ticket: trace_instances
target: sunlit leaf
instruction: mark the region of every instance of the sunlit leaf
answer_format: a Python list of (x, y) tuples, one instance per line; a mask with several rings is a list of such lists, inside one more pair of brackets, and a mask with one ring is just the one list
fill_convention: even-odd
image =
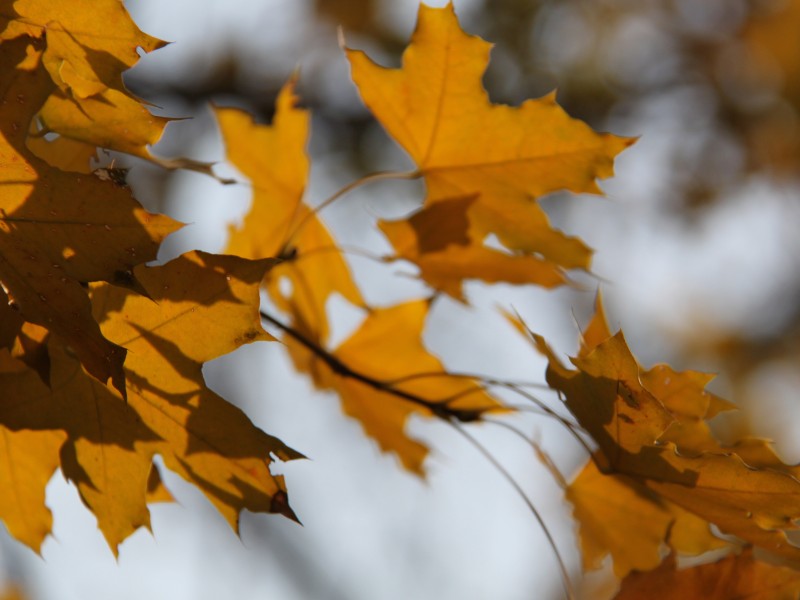
[[(595, 180), (612, 175), (613, 158), (633, 141), (592, 131), (586, 124), (571, 118), (556, 104), (554, 94), (513, 107), (491, 103), (481, 81), (489, 59), (490, 44), (461, 30), (451, 4), (439, 10), (421, 5), (418, 23), (400, 69), (387, 69), (376, 64), (360, 51), (347, 49), (354, 80), (366, 105), (389, 133), (411, 156), (427, 184), (426, 209), (455, 198), (475, 197), (469, 224), (463, 218), (461, 234), (469, 243), (450, 246), (447, 258), (437, 257), (440, 263), (451, 263), (458, 276), (494, 281), (494, 265), (507, 263), (511, 255), (521, 254), (529, 257), (527, 278), (521, 277), (522, 267), (511, 268), (509, 281), (517, 283), (534, 281), (549, 287), (563, 281), (563, 275), (555, 276), (561, 268), (588, 268), (591, 252), (581, 241), (554, 230), (534, 199), (557, 190), (599, 193)], [(468, 263), (490, 234), (496, 235), (505, 252), (484, 253), (482, 264), (465, 271), (463, 265)], [(423, 254), (428, 243), (418, 244), (415, 252), (409, 252), (408, 232), (399, 239), (398, 255), (419, 262), (414, 253)], [(457, 288), (452, 282), (444, 289), (435, 275), (427, 280), (424, 266), (422, 275), (430, 285), (451, 293)], [(399, 234), (389, 234), (394, 244)]]
[(313, 373), (317, 387), (336, 390), (341, 398), (343, 410), (361, 423), (366, 433), (376, 441), (384, 451), (394, 453), (406, 469), (419, 475), (424, 474), (423, 463), (429, 449), (425, 445), (409, 436), (405, 430), (410, 415), (450, 417), (473, 421), (488, 411), (503, 410), (472, 378), (450, 376), (439, 360), (424, 348), (421, 337), (429, 304), (424, 301), (413, 301), (370, 312), (355, 333), (330, 353), (333, 360), (327, 360), (318, 353), (295, 350), (295, 361), (305, 361), (304, 369)]
[[(302, 200), (309, 171), (309, 162), (305, 150), (309, 129), (309, 111), (297, 108), (293, 79), (284, 87), (278, 98), (273, 125), (257, 125), (246, 112), (235, 109), (215, 109), (226, 146), (228, 160), (251, 181), (253, 190), (253, 205), (241, 229), (232, 228), (227, 252), (251, 259), (279, 257), (284, 261), (268, 272), (265, 283), (273, 300), (282, 308), (295, 314), (295, 318), (314, 326), (322, 340), (327, 339), (329, 328), (326, 313), (326, 303), (331, 294), (338, 293), (356, 305), (362, 305), (363, 301), (337, 246), (323, 223)], [(280, 289), (283, 278), (290, 290)]]

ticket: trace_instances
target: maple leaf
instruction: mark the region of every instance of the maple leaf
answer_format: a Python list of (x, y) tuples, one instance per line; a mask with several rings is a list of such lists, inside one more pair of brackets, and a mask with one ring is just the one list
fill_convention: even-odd
[[(34, 135), (41, 136), (52, 131), (73, 143), (50, 146), (41, 143), (34, 146), (42, 158), (56, 163), (77, 150), (81, 158), (93, 156), (97, 146), (120, 151), (150, 159), (148, 147), (158, 141), (168, 120), (151, 114), (124, 86), (121, 73), (135, 64), (139, 58), (137, 47), (149, 52), (164, 46), (164, 42), (141, 32), (130, 18), (122, 3), (117, 0), (73, 0), (56, 4), (42, 0), (16, 0), (11, 9), (10, 2), (0, 12), (1, 41), (23, 36), (46, 40), (41, 60), (55, 85), (40, 106), (37, 118), (43, 128)], [(76, 167), (85, 172), (89, 169), (86, 163)]]
[[(14, 431), (0, 424), (0, 460), (7, 465), (14, 465), (14, 468), (5, 468), (0, 471), (0, 483), (4, 491), (0, 499), (0, 518), (6, 525), (11, 535), (38, 553), (45, 538), (51, 532), (52, 522), (52, 514), (45, 504), (45, 487), (59, 465), (59, 450), (65, 438), (64, 432), (55, 431), (40, 431), (24, 430)], [(0, 382), (6, 383), (5, 374), (0, 374)]]
[(725, 542), (712, 534), (708, 522), (661, 498), (643, 485), (623, 475), (602, 474), (590, 460), (567, 488), (566, 497), (573, 506), (573, 514), (578, 523), (584, 570), (600, 568), (602, 559), (608, 554), (612, 555), (615, 574), (622, 579), (632, 570), (646, 571), (657, 567), (662, 561), (661, 550), (666, 542), (676, 551), (694, 555), (725, 546)]
[[(309, 171), (309, 161), (305, 151), (309, 128), (309, 112), (296, 107), (295, 82), (294, 78), (284, 86), (278, 97), (273, 125), (256, 125), (247, 113), (237, 109), (215, 108), (216, 114), (227, 150), (227, 159), (253, 183), (253, 205), (240, 229), (232, 228), (227, 251), (238, 256), (254, 259), (280, 257), (283, 261), (268, 272), (265, 284), (274, 302), (284, 310), (291, 310), (295, 318), (314, 325), (320, 338), (326, 340), (329, 329), (325, 306), (330, 295), (337, 292), (355, 305), (363, 306), (363, 300), (332, 237), (320, 220), (302, 200)], [(279, 283), (284, 277), (292, 284), (287, 298), (282, 292)]]
[[(60, 450), (60, 465), (66, 477), (76, 483), (82, 499), (98, 519), (98, 525), (113, 551), (133, 530), (150, 524), (147, 501), (166, 501), (170, 496), (153, 472), (152, 457), (160, 455), (168, 467), (199, 487), (235, 529), (241, 509), (277, 513), (294, 518), (282, 478), (269, 473), (273, 455), (285, 461), (301, 455), (255, 427), (242, 412), (205, 387), (201, 370), (202, 363), (252, 341), (273, 339), (260, 326), (258, 285), (271, 261), (250, 261), (234, 257), (189, 253), (160, 267), (137, 267), (136, 275), (149, 297), (106, 284), (96, 284), (92, 294), (93, 306), (107, 336), (131, 351), (125, 366), (128, 402), (122, 402), (114, 391), (86, 375), (64, 345), (51, 341), (50, 350), (53, 366), (51, 387), (45, 386), (29, 368), (5, 378), (4, 389), (12, 390), (15, 401), (0, 404), (0, 423), (16, 431), (28, 430), (66, 432), (67, 438)], [(196, 331), (204, 331), (203, 345), (196, 342)]]
[[(255, 427), (242, 412), (205, 387), (201, 370), (201, 364), (253, 341), (273, 339), (260, 325), (258, 285), (273, 261), (255, 261), (195, 252), (183, 256), (159, 268), (137, 267), (137, 276), (154, 301), (119, 288), (104, 285), (92, 293), (97, 310), (108, 316), (102, 323), (104, 332), (131, 351), (126, 367), (129, 384), (129, 404), (141, 420), (160, 439), (143, 444), (149, 453), (161, 455), (166, 465), (200, 488), (237, 531), (240, 510), (275, 512), (295, 518), (287, 503), (284, 479), (270, 473), (271, 456), (286, 460), (302, 457), (298, 453)], [(197, 344), (194, 331), (204, 332), (204, 344)]]
[(138, 288), (132, 269), (136, 265), (155, 258), (160, 241), (179, 226), (172, 219), (146, 212), (131, 196), (129, 191), (91, 176), (83, 176), (54, 169), (31, 153), (25, 144), (26, 126), (54, 87), (49, 75), (41, 64), (41, 52), (28, 37), (0, 43), (0, 64), (5, 75), (1, 92), (4, 109), (0, 118), (0, 160), (5, 167), (0, 175), (4, 190), (0, 206), (0, 280), (24, 319), (45, 327), (68, 342), (89, 372), (103, 382), (111, 378), (116, 388), (124, 392), (122, 369), (125, 350), (104, 338), (92, 316), (84, 284), (93, 281), (106, 281)]
[[(800, 491), (800, 480), (793, 477), (788, 468), (776, 469), (777, 457), (769, 462), (769, 468), (760, 468), (748, 463), (731, 448), (725, 448), (715, 441), (709, 429), (697, 427), (697, 421), (730, 406), (702, 390), (709, 376), (692, 372), (677, 373), (666, 367), (659, 367), (646, 371), (639, 366), (626, 344), (621, 332), (603, 341), (603, 332), (608, 330), (604, 316), (599, 311), (584, 339), (580, 357), (570, 359), (578, 370), (567, 369), (554, 355), (541, 337), (535, 336), (536, 345), (548, 356), (547, 382), (562, 394), (567, 407), (600, 447), (594, 461), (604, 472), (625, 475), (665, 499), (716, 525), (725, 533), (734, 534), (754, 544), (795, 559), (800, 558), (800, 549), (789, 544), (784, 531), (798, 528), (795, 522), (800, 517), (795, 498)], [(685, 427), (676, 431), (670, 428), (676, 422)], [(681, 443), (688, 443), (685, 453)]]
[(470, 207), (475, 205), (476, 197), (450, 199), (438, 202), (415, 213), (409, 219), (394, 221), (380, 221), (379, 226), (394, 248), (398, 257), (414, 263), (420, 268), (420, 276), (431, 286), (463, 301), (462, 282), (466, 279), (481, 279), (489, 283), (504, 282), (517, 284), (532, 283), (550, 287), (564, 283), (565, 279), (560, 269), (553, 263), (531, 255), (523, 254), (514, 255), (471, 242), (484, 236), (473, 231), (473, 224), (481, 224), (470, 212)]
[(295, 342), (289, 346), (294, 360), (303, 370), (312, 374), (315, 385), (319, 388), (335, 390), (340, 396), (344, 412), (359, 421), (367, 434), (377, 441), (383, 451), (395, 454), (406, 469), (418, 475), (424, 475), (423, 463), (428, 451), (427, 447), (405, 433), (406, 422), (411, 415), (468, 421), (479, 419), (484, 412), (506, 410), (472, 379), (449, 375), (439, 360), (424, 348), (421, 337), (430, 302), (419, 300), (371, 311), (353, 334), (333, 351), (328, 352), (301, 330), (291, 332)]
[[(444, 244), (434, 244), (436, 270), (422, 261), (430, 242), (421, 239), (414, 248), (412, 236), (416, 225), (383, 224), (400, 257), (420, 263), (424, 280), (440, 290), (438, 273), (449, 265), (461, 276), (496, 281), (493, 270), (512, 271), (512, 282), (519, 283), (525, 268), (530, 270), (525, 280), (551, 286), (563, 281), (562, 268), (588, 268), (591, 251), (579, 240), (552, 229), (546, 216), (534, 199), (557, 190), (599, 193), (595, 180), (612, 175), (613, 158), (633, 140), (593, 132), (586, 124), (570, 118), (556, 103), (553, 95), (527, 101), (518, 107), (492, 104), (481, 83), (491, 45), (462, 31), (450, 3), (442, 10), (420, 5), (418, 23), (400, 69), (386, 69), (373, 62), (361, 51), (346, 49), (354, 80), (366, 105), (392, 137), (408, 152), (427, 182), (427, 196), (423, 212), (440, 202), (450, 203), (449, 213), (461, 213), (462, 230), (458, 235), (469, 243), (451, 244), (445, 253), (438, 252)], [(493, 233), (508, 252), (529, 257), (509, 268), (510, 255), (486, 250), (484, 240)], [(455, 275), (449, 278), (444, 290), (461, 299)], [(464, 267), (474, 256), (478, 247), (481, 263), (468, 270)], [(453, 204), (453, 200), (474, 197), (472, 206)]]
[(800, 594), (800, 573), (795, 570), (755, 560), (751, 549), (747, 548), (739, 555), (730, 555), (716, 562), (679, 570), (673, 554), (655, 570), (645, 573), (632, 573), (622, 581), (622, 586), (614, 600), (683, 600), (687, 598), (702, 598), (706, 600), (728, 600), (734, 598), (746, 598), (750, 600), (795, 600)]

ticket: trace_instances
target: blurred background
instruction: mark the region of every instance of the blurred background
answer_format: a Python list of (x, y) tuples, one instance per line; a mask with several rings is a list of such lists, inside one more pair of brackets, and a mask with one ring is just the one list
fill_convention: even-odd
[[(558, 88), (558, 100), (570, 114), (603, 131), (641, 138), (617, 160), (617, 177), (602, 184), (606, 198), (554, 194), (542, 201), (556, 225), (595, 247), (594, 276), (574, 274), (582, 288), (557, 290), (468, 284), (469, 306), (439, 298), (428, 321), (425, 341), (452, 369), (541, 383), (545, 364), (497, 313), (496, 306), (513, 307), (562, 353), (575, 353), (578, 329), (590, 316), (596, 289), (601, 286), (612, 326), (622, 328), (642, 365), (658, 362), (719, 373), (711, 389), (741, 405), (741, 411), (716, 419), (720, 436), (756, 435), (772, 439), (785, 462), (800, 462), (800, 438), (792, 430), (800, 415), (800, 234), (800, 0), (454, 0), (463, 29), (495, 43), (485, 84), (493, 101), (514, 104)], [(58, 474), (48, 488), (48, 501), (55, 514), (55, 533), (38, 557), (2, 534), (0, 578), (30, 598), (75, 600), (147, 598), (412, 599), (559, 598), (563, 596), (553, 552), (524, 503), (485, 459), (456, 433), (437, 423), (414, 421), (410, 429), (433, 448), (427, 482), (418, 481), (364, 437), (359, 425), (341, 414), (336, 396), (315, 392), (308, 381), (294, 373), (279, 343), (249, 345), (203, 369), (212, 388), (245, 409), (259, 426), (310, 457), (284, 467), (293, 506), (305, 526), (272, 516), (244, 514), (240, 541), (198, 491), (167, 474), (166, 482), (179, 502), (152, 507), (154, 535), (142, 530), (123, 544), (116, 562), (74, 490)], [(172, 123), (155, 153), (218, 162), (225, 156), (208, 105), (240, 106), (269, 123), (276, 93), (298, 68), (301, 103), (313, 111), (312, 174), (306, 200), (313, 205), (356, 178), (380, 169), (404, 170), (412, 165), (360, 103), (336, 38), (341, 25), (349, 47), (361, 48), (382, 64), (396, 67), (416, 21), (417, 0), (136, 0), (125, 3), (141, 30), (175, 43), (143, 58), (125, 81), (161, 115), (192, 118)], [(129, 181), (142, 204), (191, 224), (166, 241), (161, 260), (193, 248), (222, 251), (229, 224), (239, 222), (250, 204), (247, 185), (224, 186), (198, 173), (166, 171), (131, 161)], [(605, 598), (615, 590), (608, 567), (582, 579), (575, 527), (563, 495), (528, 444), (501, 427), (484, 425), (470, 429), (522, 485), (547, 524), (584, 598)], [(375, 218), (400, 216), (420, 205), (420, 182), (385, 182), (364, 186), (322, 213), (341, 243), (379, 255), (390, 250), (373, 225)], [(385, 305), (427, 294), (409, 265), (387, 267), (357, 255), (347, 257), (370, 304)], [(568, 477), (587, 457), (561, 429), (533, 414), (506, 419), (541, 444)], [(354, 308), (333, 300), (334, 342), (346, 338), (361, 316)], [(237, 176), (222, 164), (219, 174)]]

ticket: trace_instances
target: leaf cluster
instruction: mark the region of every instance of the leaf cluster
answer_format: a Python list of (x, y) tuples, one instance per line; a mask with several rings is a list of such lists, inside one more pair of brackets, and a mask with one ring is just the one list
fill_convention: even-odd
[[(581, 240), (553, 228), (537, 200), (550, 192), (601, 193), (596, 180), (612, 176), (614, 158), (634, 140), (595, 131), (566, 114), (552, 94), (514, 107), (492, 103), (481, 84), (491, 45), (462, 31), (452, 8), (420, 8), (418, 24), (399, 68), (382, 68), (361, 51), (344, 48), (357, 87), (367, 108), (415, 163), (411, 173), (374, 173), (350, 184), (314, 208), (307, 204), (309, 112), (298, 106), (294, 77), (280, 91), (273, 123), (263, 126), (239, 109), (214, 108), (229, 162), (251, 183), (254, 204), (241, 227), (231, 229), (227, 255), (192, 252), (153, 267), (160, 243), (181, 224), (141, 208), (119, 169), (101, 162), (104, 150), (124, 153), (169, 169), (194, 169), (213, 176), (212, 167), (183, 159), (160, 159), (149, 151), (168, 124), (125, 88), (121, 74), (138, 60), (137, 47), (149, 53), (164, 43), (139, 31), (118, 0), (53, 4), (39, 0), (0, 2), (0, 132), (0, 283), (0, 390), (0, 463), (25, 467), (0, 471), (6, 493), (0, 500), (0, 516), (14, 537), (38, 552), (52, 525), (43, 490), (57, 468), (75, 485), (113, 551), (138, 528), (150, 526), (148, 504), (172, 499), (153, 461), (158, 455), (165, 466), (199, 488), (236, 531), (241, 510), (276, 513), (295, 519), (283, 477), (273, 473), (274, 462), (298, 459), (303, 455), (257, 427), (242, 411), (206, 387), (201, 365), (250, 342), (276, 340), (262, 325), (278, 333), (297, 370), (308, 375), (318, 389), (335, 391), (346, 414), (361, 422), (364, 432), (411, 473), (424, 477), (428, 447), (405, 431), (410, 416), (443, 420), (471, 439), (467, 426), (514, 410), (492, 390), (500, 386), (529, 398), (515, 384), (449, 371), (421, 340), (430, 306), (440, 294), (468, 304), (464, 281), (552, 286), (570, 285), (569, 270), (591, 268), (591, 251)], [(591, 459), (565, 489), (579, 527), (585, 569), (595, 568), (610, 553), (626, 599), (664, 580), (696, 591), (711, 577), (729, 577), (737, 594), (780, 572), (780, 594), (796, 591), (796, 574), (755, 560), (750, 545), (797, 562), (800, 552), (785, 536), (799, 518), (797, 468), (782, 463), (764, 440), (748, 439), (725, 445), (713, 436), (707, 420), (733, 406), (705, 390), (709, 375), (658, 365), (647, 370), (637, 363), (621, 332), (612, 336), (600, 306), (570, 367), (519, 319), (515, 324), (549, 360), (545, 379), (577, 421), (562, 421), (591, 452)], [(412, 263), (431, 295), (391, 306), (371, 307), (354, 279), (342, 249), (322, 218), (322, 210), (358, 185), (390, 178), (423, 179), (426, 193), (411, 215), (375, 223), (393, 250), (380, 261)], [(349, 338), (333, 348), (327, 304), (335, 294), (362, 310), (364, 319)], [(696, 555), (722, 548), (743, 552), (691, 571), (676, 571), (675, 554)], [(261, 309), (262, 290), (272, 307)]]

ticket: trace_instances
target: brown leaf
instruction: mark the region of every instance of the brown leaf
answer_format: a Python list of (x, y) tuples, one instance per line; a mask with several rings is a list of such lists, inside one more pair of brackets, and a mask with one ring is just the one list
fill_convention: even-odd
[(145, 212), (126, 190), (93, 177), (63, 172), (51, 167), (33, 155), (24, 143), (27, 127), (41, 103), (54, 89), (50, 76), (38, 62), (39, 50), (31, 50), (28, 37), (0, 44), (0, 63), (7, 76), (3, 96), (4, 108), (0, 122), (0, 160), (5, 166), (0, 177), (4, 192), (0, 205), (0, 279), (25, 319), (47, 328), (67, 341), (90, 373), (105, 383), (110, 377), (117, 389), (124, 391), (122, 366), (126, 351), (103, 337), (91, 314), (84, 283), (102, 280), (136, 286), (131, 274), (133, 266), (155, 258), (160, 241), (179, 226), (172, 219)]
[(795, 600), (800, 594), (800, 575), (798, 571), (765, 563), (755, 559), (749, 548), (737, 556), (730, 555), (714, 563), (678, 570), (674, 556), (670, 556), (658, 569), (645, 573), (633, 573), (623, 580), (620, 592), (615, 596), (615, 600), (685, 600), (691, 598), (701, 598), (705, 600), (727, 600), (736, 599), (759, 600)]

